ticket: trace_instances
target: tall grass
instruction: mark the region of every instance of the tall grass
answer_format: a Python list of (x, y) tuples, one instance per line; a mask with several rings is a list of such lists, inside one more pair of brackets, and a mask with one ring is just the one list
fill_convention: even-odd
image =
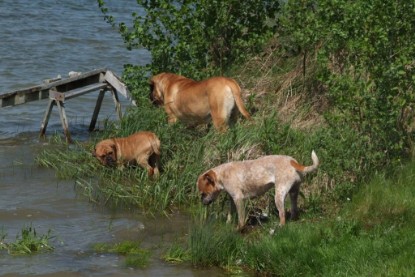
[[(95, 202), (107, 205), (133, 207), (149, 213), (178, 209), (192, 212), (197, 219), (184, 246), (174, 245), (165, 258), (172, 261), (188, 261), (197, 266), (219, 266), (232, 271), (245, 268), (261, 273), (284, 276), (379, 275), (386, 273), (404, 275), (414, 269), (412, 265), (403, 268), (413, 253), (409, 246), (415, 241), (412, 232), (414, 223), (412, 218), (414, 191), (410, 184), (414, 165), (408, 166), (403, 174), (393, 175), (394, 168), (385, 168), (385, 174), (373, 174), (375, 167), (363, 159), (368, 153), (368, 142), (351, 128), (327, 124), (317, 110), (328, 111), (325, 100), (307, 90), (314, 90), (313, 72), (307, 72), (307, 79), (302, 74), (302, 63), (290, 56), (291, 65), (280, 68), (281, 60), (271, 66), (254, 64), (250, 70), (256, 70), (254, 77), (263, 76), (257, 83), (248, 77), (249, 72), (242, 73), (240, 80), (249, 82), (248, 108), (253, 112), (253, 121), (240, 120), (223, 135), (208, 127), (188, 128), (180, 123), (169, 126), (164, 110), (151, 106), (148, 99), (137, 99), (138, 107), (130, 110), (118, 126), (109, 123), (106, 129), (93, 135), (91, 141), (79, 143), (73, 146), (64, 146), (60, 143), (43, 151), (37, 158), (38, 165), (55, 168), (60, 178), (72, 178), (76, 180), (76, 188)], [(277, 230), (274, 236), (269, 236), (269, 231), (278, 221), (272, 198), (272, 190), (264, 197), (252, 201), (248, 207), (270, 208), (271, 222), (243, 237), (228, 226), (224, 226), (226, 197), (222, 197), (207, 209), (202, 208), (195, 184), (198, 175), (208, 169), (222, 163), (234, 160), (253, 159), (265, 154), (286, 154), (294, 157), (303, 164), (311, 164), (310, 153), (314, 148), (321, 162), (318, 172), (307, 177), (301, 188), (300, 207), (300, 222), (289, 222), (287, 226)], [(140, 168), (113, 169), (102, 166), (92, 157), (91, 152), (96, 142), (103, 138), (126, 136), (141, 130), (153, 131), (161, 139), (161, 176), (156, 180), (148, 178), (146, 172)], [(263, 57), (271, 61), (281, 59), (278, 54), (272, 53)], [(395, 176), (392, 181), (388, 176)]]
[[(199, 198), (196, 189), (196, 181), (199, 174), (208, 169), (221, 163), (236, 160), (255, 158), (263, 154), (263, 139), (261, 135), (262, 123), (252, 123), (241, 120), (236, 124), (225, 134), (218, 133), (212, 128), (204, 126), (194, 129), (188, 128), (181, 124), (168, 125), (163, 111), (143, 103), (141, 107), (130, 111), (121, 123), (120, 128), (111, 128), (93, 137), (91, 141), (77, 143), (68, 147), (58, 143), (55, 148), (50, 146), (39, 154), (36, 160), (39, 165), (54, 168), (59, 178), (72, 178), (76, 180), (77, 188), (88, 196), (93, 201), (120, 206), (125, 205), (145, 209), (167, 211), (173, 208), (186, 208), (198, 202)], [(139, 167), (132, 167), (119, 170), (102, 166), (91, 154), (96, 142), (103, 138), (125, 136), (140, 130), (154, 131), (161, 140), (161, 176), (156, 180), (147, 177), (146, 171)]]
[(50, 229), (47, 234), (39, 234), (33, 226), (29, 225), (22, 228), (21, 233), (16, 235), (16, 240), (11, 242), (6, 242), (6, 234), (0, 234), (0, 250), (7, 250), (10, 255), (27, 255), (51, 251), (55, 248), (49, 243), (52, 238)]

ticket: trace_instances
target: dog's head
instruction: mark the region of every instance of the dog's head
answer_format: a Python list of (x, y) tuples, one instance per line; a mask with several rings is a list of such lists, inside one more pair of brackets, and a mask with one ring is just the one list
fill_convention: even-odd
[(152, 77), (150, 81), (150, 99), (153, 104), (157, 106), (163, 105), (164, 103), (164, 98), (163, 91), (162, 86), (161, 88), (163, 81), (162, 83), (164, 73), (162, 73)]
[(201, 200), (204, 205), (208, 205), (214, 201), (216, 199), (219, 194), (221, 190), (221, 188), (218, 183), (216, 174), (213, 170), (209, 170), (209, 171), (200, 175), (197, 181), (197, 186), (199, 191), (201, 195)]
[(95, 148), (92, 154), (95, 157), (104, 165), (109, 166), (115, 166), (117, 161), (117, 157), (116, 148), (114, 141), (110, 139), (106, 140), (104, 140), (98, 143)]

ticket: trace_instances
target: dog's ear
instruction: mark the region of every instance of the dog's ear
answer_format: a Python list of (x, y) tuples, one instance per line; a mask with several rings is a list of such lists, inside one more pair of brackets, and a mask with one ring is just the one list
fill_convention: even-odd
[(214, 171), (211, 170), (206, 173), (205, 173), (203, 177), (207, 183), (208, 184), (214, 186), (215, 186), (216, 178), (216, 173), (215, 175)]
[(114, 142), (111, 146), (112, 152), (113, 150), (113, 154), (114, 160), (117, 156), (117, 152), (115, 143)]
[(151, 102), (153, 103), (155, 102), (154, 91), (155, 84), (153, 80), (150, 80), (149, 87), (150, 87), (149, 96)]
[(151, 95), (154, 89), (154, 87), (155, 85), (153, 80), (150, 80), (149, 86), (150, 88), (150, 93)]

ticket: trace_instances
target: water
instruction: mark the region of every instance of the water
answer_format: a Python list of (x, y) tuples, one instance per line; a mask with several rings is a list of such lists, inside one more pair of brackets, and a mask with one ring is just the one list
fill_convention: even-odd
[[(163, 262), (157, 249), (187, 232), (189, 221), (186, 216), (178, 214), (168, 219), (164, 217), (146, 218), (138, 212), (133, 213), (108, 210), (90, 203), (76, 192), (73, 180), (57, 180), (54, 171), (36, 166), (34, 162), (37, 153), (49, 145), (38, 140), (38, 131), (48, 100), (44, 100), (7, 108), (0, 108), (0, 231), (7, 234), (6, 241), (13, 241), (22, 228), (31, 225), (40, 235), (52, 230), (54, 252), (29, 256), (11, 256), (4, 252), (0, 252), (0, 275), (15, 276), (31, 275), (48, 276), (217, 276), (223, 274), (217, 270), (196, 270), (187, 265), (177, 266)], [(71, 71), (83, 72), (105, 67), (121, 76), (124, 64), (144, 64), (150, 61), (148, 53), (143, 50), (127, 51), (118, 33), (105, 22), (96, 2), (92, 0), (62, 1), (45, 0), (0, 0), (0, 92), (6, 92), (39, 84), (45, 79), (53, 78), (60, 74), (63, 78)], [(142, 270), (125, 268), (122, 258), (116, 255), (105, 255), (94, 253), (91, 246), (97, 242), (114, 242), (127, 239), (140, 240), (143, 246), (155, 250), (148, 268)], [(90, 137), (87, 131), (97, 94), (93, 93), (69, 100), (65, 105), (72, 137), (79, 140), (86, 140)], [(134, 9), (139, 12), (134, 0), (113, 0), (110, 6), (113, 15), (120, 20), (129, 20)], [(102, 120), (116, 118), (112, 97), (106, 96), (98, 120), (98, 127), (102, 126)], [(55, 108), (50, 119), (47, 131), (48, 136), (56, 133), (62, 135), (62, 128)], [(131, 104), (121, 97), (123, 110)]]

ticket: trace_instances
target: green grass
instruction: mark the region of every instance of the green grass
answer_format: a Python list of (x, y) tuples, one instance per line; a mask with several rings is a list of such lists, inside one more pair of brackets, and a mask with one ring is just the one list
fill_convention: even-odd
[[(267, 224), (263, 227), (257, 227), (252, 231), (244, 235), (235, 232), (235, 230), (216, 222), (217, 224), (196, 222), (192, 228), (187, 242), (180, 251), (176, 249), (177, 253), (188, 252), (188, 261), (197, 266), (217, 266), (231, 270), (241, 268), (268, 275), (287, 276), (411, 276), (415, 270), (413, 261), (415, 240), (414, 228), (415, 230), (415, 187), (413, 183), (415, 175), (415, 162), (405, 167), (393, 177), (387, 179), (382, 174), (376, 175), (370, 183), (360, 189), (352, 201), (335, 216), (311, 220), (307, 219), (296, 222), (289, 222), (286, 226), (276, 229), (272, 236), (268, 232), (275, 224)], [(170, 253), (170, 258), (174, 259), (174, 253)]]
[(93, 250), (98, 253), (107, 253), (121, 255), (125, 257), (125, 264), (127, 267), (138, 268), (145, 268), (148, 266), (151, 253), (149, 250), (141, 248), (140, 242), (134, 241), (125, 241), (113, 244), (107, 243), (97, 243), (93, 245)]
[(55, 248), (49, 243), (52, 238), (50, 229), (47, 234), (43, 234), (41, 235), (36, 232), (35, 228), (30, 225), (22, 228), (21, 233), (16, 236), (16, 240), (12, 242), (6, 242), (6, 234), (3, 233), (0, 237), (0, 250), (7, 250), (8, 253), (12, 255), (23, 255), (36, 254), (36, 253), (52, 251)]
[[(88, 142), (78, 142), (70, 146), (66, 146), (58, 143), (50, 145), (37, 156), (36, 161), (38, 165), (55, 169), (58, 177), (68, 179), (76, 179), (77, 189), (87, 196), (91, 201), (108, 205), (132, 207), (151, 212), (158, 211), (168, 212), (173, 209), (186, 209), (199, 203), (199, 196), (196, 190), (196, 181), (199, 174), (219, 164), (233, 160), (253, 159), (265, 154), (273, 154), (278, 153), (292, 155), (305, 163), (311, 163), (310, 154), (312, 149), (316, 149), (320, 159), (327, 160), (326, 145), (319, 147), (321, 136), (325, 132), (314, 132), (306, 136), (303, 132), (292, 129), (289, 125), (281, 123), (277, 118), (276, 114), (270, 114), (265, 121), (262, 114), (255, 115), (252, 123), (241, 118), (226, 134), (217, 133), (213, 128), (202, 127), (195, 129), (187, 128), (180, 124), (168, 125), (163, 116), (164, 111), (151, 107), (142, 106), (144, 108), (132, 110), (123, 120), (120, 129), (115, 128), (99, 133)], [(117, 136), (125, 136), (139, 130), (149, 130), (155, 132), (161, 140), (161, 174), (159, 179), (155, 180), (147, 177), (146, 171), (139, 167), (133, 167), (120, 170), (102, 166), (91, 154), (93, 148), (97, 141), (103, 138)], [(335, 163), (323, 163), (315, 181), (320, 181), (329, 169), (327, 166)], [(320, 193), (321, 187), (305, 186), (305, 190), (315, 190), (316, 198)], [(151, 122), (137, 120), (137, 118), (149, 118)]]
[[(300, 59), (291, 56), (289, 64), (276, 52), (256, 59), (235, 74), (250, 94), (246, 102), (249, 110), (253, 112), (253, 122), (241, 119), (223, 135), (205, 126), (191, 129), (179, 124), (169, 125), (164, 111), (151, 105), (148, 99), (136, 99), (139, 107), (130, 109), (119, 125), (108, 122), (104, 131), (95, 133), (89, 141), (69, 146), (56, 139), (36, 158), (38, 165), (54, 168), (60, 178), (76, 179), (76, 189), (88, 197), (91, 201), (109, 206), (134, 208), (147, 213), (169, 212), (176, 209), (192, 214), (195, 220), (187, 238), (174, 243), (164, 255), (165, 260), (171, 262), (189, 262), (195, 266), (219, 266), (233, 273), (249, 270), (263, 274), (283, 276), (339, 276), (396, 275), (405, 276), (414, 269), (409, 259), (415, 253), (408, 247), (414, 243), (413, 229), (414, 193), (412, 186), (414, 164), (409, 165), (399, 174), (394, 175), (395, 168), (388, 166), (390, 161), (380, 159), (379, 151), (374, 151), (367, 139), (354, 130), (356, 126), (330, 125), (323, 118), (332, 108), (316, 84), (315, 73), (312, 66), (308, 66), (306, 79), (302, 74)], [(300, 222), (290, 222), (283, 228), (278, 228), (272, 237), (268, 233), (278, 222), (273, 202), (273, 190), (261, 198), (250, 201), (248, 208), (258, 207), (269, 212), (271, 220), (262, 227), (243, 235), (236, 233), (233, 227), (224, 225), (227, 207), (224, 195), (208, 208), (201, 207), (196, 185), (198, 175), (210, 168), (229, 161), (255, 158), (267, 154), (288, 154), (305, 164), (311, 163), (310, 154), (314, 148), (321, 162), (318, 171), (306, 177), (299, 200)], [(161, 140), (161, 174), (158, 180), (149, 179), (142, 168), (111, 169), (101, 165), (90, 154), (96, 142), (104, 138), (126, 136), (138, 130), (154, 131)], [(375, 174), (379, 169), (385, 172)]]

